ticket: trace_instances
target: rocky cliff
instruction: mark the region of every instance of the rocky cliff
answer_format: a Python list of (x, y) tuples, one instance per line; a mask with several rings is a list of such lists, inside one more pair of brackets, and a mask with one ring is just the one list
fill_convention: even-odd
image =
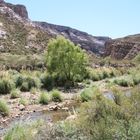
[(18, 5), (20, 4), (16, 5), (13, 4), (9, 3), (8, 3), (3, 0), (0, 0), (0, 7), (5, 7), (3, 6), (10, 8), (11, 9), (17, 14), (23, 18), (28, 18), (28, 13), (26, 7), (23, 5)]
[(51, 24), (46, 22), (33, 22), (35, 23), (43, 28), (48, 32), (49, 32), (53, 35), (62, 35), (69, 39), (76, 44), (78, 44), (82, 48), (88, 51), (98, 54), (102, 54), (104, 49), (104, 45), (106, 41), (111, 40), (109, 37), (96, 37), (89, 34), (85, 32), (80, 31), (72, 28), (58, 25)]
[[(51, 24), (44, 22), (33, 22), (29, 20), (28, 15), (28, 13), (25, 6), (21, 5), (15, 5), (8, 3), (7, 3), (2, 0), (0, 0), (0, 14), (5, 13), (5, 17), (6, 16), (11, 18), (11, 22), (16, 21), (16, 23), (17, 25), (19, 21), (22, 22), (23, 26), (27, 24), (27, 25), (30, 24), (32, 25), (37, 28), (41, 29), (52, 37), (54, 37), (58, 35), (62, 35), (74, 42), (77, 46), (77, 44), (82, 48), (88, 51), (98, 54), (102, 54), (104, 49), (104, 45), (107, 40), (111, 40), (110, 39), (109, 37), (97, 37), (90, 35), (89, 34), (72, 28), (68, 27)], [(29, 44), (26, 39), (26, 43), (23, 44)], [(42, 44), (42, 42), (39, 43)], [(30, 23), (28, 22), (30, 21)]]
[(138, 35), (133, 35), (122, 38), (117, 39), (108, 41), (105, 44), (105, 49), (104, 56), (110, 56), (115, 59), (121, 60), (122, 59), (133, 59), (136, 55), (140, 53), (140, 34), (136, 34)]
[(113, 40), (108, 37), (99, 37), (93, 36), (89, 34), (72, 28), (58, 25), (51, 24), (46, 22), (39, 22), (31, 21), (28, 17), (28, 13), (26, 7), (22, 5), (15, 5), (5, 2), (4, 0), (0, 0), (0, 53), (20, 54), (39, 54), (43, 53), (47, 46), (48, 40), (51, 38), (53, 38), (58, 35), (62, 35), (74, 42), (77, 46), (77, 44), (82, 48), (94, 54), (106, 56), (111, 56), (112, 58), (119, 59), (131, 59), (135, 57), (140, 51), (140, 35), (126, 36), (128, 37)]

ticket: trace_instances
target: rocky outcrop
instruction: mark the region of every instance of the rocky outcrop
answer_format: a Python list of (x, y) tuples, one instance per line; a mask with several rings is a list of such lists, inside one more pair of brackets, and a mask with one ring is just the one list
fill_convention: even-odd
[(127, 36), (127, 37), (114, 40), (107, 41), (105, 44), (105, 51), (104, 56), (111, 56), (111, 58), (118, 59), (118, 60), (125, 59), (133, 59), (136, 55), (140, 53), (140, 35), (134, 35), (132, 36)]
[(93, 52), (97, 54), (102, 54), (104, 50), (104, 45), (106, 41), (110, 40), (110, 38), (108, 37), (96, 37), (84, 32), (68, 27), (57, 25), (52, 24), (44, 22), (33, 22), (40, 26), (48, 32), (49, 32), (53, 35), (62, 35), (69, 39), (77, 45), (78, 45), (82, 48), (88, 51)]
[[(108, 37), (101, 37), (93, 36), (87, 33), (68, 27), (57, 25), (52, 24), (44, 22), (32, 22), (32, 21), (28, 19), (28, 13), (25, 6), (21, 5), (16, 5), (5, 2), (3, 1), (5, 0), (0, 0), (0, 19), (2, 19), (0, 22), (0, 39), (2, 40), (0, 43), (0, 52), (5, 53), (10, 53), (14, 54), (15, 53), (20, 54), (20, 53), (24, 54), (28, 53), (29, 54), (42, 53), (46, 49), (47, 45), (49, 39), (58, 35), (62, 35), (69, 39), (77, 45), (78, 45), (82, 48), (90, 52), (94, 53), (98, 55), (109, 56), (116, 59), (131, 59), (135, 57), (140, 51), (140, 34), (138, 35), (126, 36), (128, 37), (113, 40)], [(15, 36), (15, 32), (16, 34), (18, 36)], [(4, 45), (7, 44), (9, 45)]]
[(4, 0), (0, 0), (0, 7), (3, 6), (5, 6), (11, 9), (17, 14), (21, 17), (27, 19), (28, 19), (28, 13), (26, 7), (23, 5), (16, 5), (9, 3), (4, 2)]
[[(42, 30), (48, 34), (50, 35), (48, 36), (54, 37), (58, 35), (62, 35), (69, 39), (77, 45), (78, 45), (82, 48), (90, 52), (95, 53), (99, 55), (103, 53), (104, 51), (104, 45), (106, 41), (110, 40), (110, 38), (108, 37), (96, 37), (84, 32), (68, 27), (57, 25), (51, 24), (44, 22), (32, 22), (30, 21), (30, 23), (26, 21), (29, 21), (28, 18), (28, 13), (25, 6), (21, 5), (15, 5), (8, 3), (7, 3), (2, 0), (0, 0), (0, 13), (4, 13), (9, 19), (10, 16), (11, 20), (17, 21), (16, 22), (21, 22), (24, 24), (30, 24), (36, 28), (42, 29)], [(28, 37), (27, 39), (27, 45), (24, 47), (30, 48), (30, 47), (32, 43), (28, 43)], [(41, 41), (40, 44), (42, 44)], [(34, 44), (33, 46), (35, 46)], [(37, 48), (39, 48), (38, 46)]]

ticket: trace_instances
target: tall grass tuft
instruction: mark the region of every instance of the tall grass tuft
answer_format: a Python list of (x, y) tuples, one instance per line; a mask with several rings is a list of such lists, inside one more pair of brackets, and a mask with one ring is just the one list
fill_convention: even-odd
[(4, 100), (0, 100), (0, 114), (3, 116), (8, 116), (10, 112), (9, 108), (7, 104)]

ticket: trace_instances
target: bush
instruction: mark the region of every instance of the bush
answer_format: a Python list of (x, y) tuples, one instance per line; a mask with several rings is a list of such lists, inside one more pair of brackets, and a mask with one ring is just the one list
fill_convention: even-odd
[(36, 88), (34, 87), (39, 88), (40, 88), (41, 84), (39, 79), (37, 78), (33, 78), (29, 76), (25, 77), (24, 76), (23, 82), (20, 89), (22, 90), (20, 91), (24, 91), (24, 92), (32, 90), (30, 89), (32, 88)]
[(18, 74), (19, 75), (16, 75), (14, 79), (15, 79), (15, 83), (16, 87), (20, 87), (22, 84), (24, 79), (22, 75)]
[(126, 79), (128, 78), (124, 79), (116, 79), (115, 78), (114, 83), (124, 87), (134, 86), (134, 84), (133, 79), (128, 79), (130, 78)]
[(9, 112), (9, 108), (5, 101), (1, 100), (0, 101), (0, 114), (4, 116), (8, 116), (10, 111)]
[(24, 98), (22, 98), (19, 100), (19, 104), (21, 104), (25, 106), (28, 105), (28, 100)]
[(27, 77), (25, 80), (28, 84), (29, 90), (33, 87), (38, 87), (38, 86), (35, 79), (31, 77)]
[(136, 85), (140, 84), (140, 75), (136, 76), (134, 76), (133, 79), (134, 85)]
[[(79, 46), (75, 46), (70, 40), (63, 38), (65, 37), (60, 36), (55, 39), (50, 40), (48, 44), (48, 48), (46, 54), (46, 58), (45, 58), (47, 66), (47, 69), (50, 74), (55, 74), (56, 76), (66, 80), (67, 81), (63, 83), (65, 86), (65, 83), (72, 83), (73, 86), (73, 84), (77, 78), (78, 77), (80, 76), (80, 79), (85, 76), (86, 73), (87, 75), (86, 65), (87, 67), (87, 58), (86, 54)], [(69, 86), (71, 86), (70, 84)], [(59, 53), (56, 53), (57, 52)]]
[(30, 90), (29, 86), (27, 82), (23, 82), (21, 86), (20, 90), (24, 92), (30, 91)]
[(103, 73), (103, 79), (108, 78), (110, 77), (110, 73), (104, 70)]
[(128, 139), (133, 140), (139, 140), (140, 138), (140, 130), (139, 132), (140, 126), (139, 116), (140, 112), (140, 88), (138, 85), (136, 89), (135, 87), (131, 92), (131, 95), (129, 96), (122, 95), (120, 91), (117, 89), (113, 87), (112, 90), (115, 95), (116, 100), (111, 100), (105, 97), (101, 94), (98, 94), (94, 96), (94, 100), (84, 103), (83, 102), (81, 106), (77, 113), (77, 117), (73, 120), (67, 120), (56, 123), (52, 126), (46, 125), (40, 129), (37, 134), (36, 139), (51, 139), (56, 140), (60, 139), (65, 140), (71, 140), (69, 139), (76, 140), (124, 140)]
[(39, 91), (39, 89), (35, 88), (31, 88), (30, 93), (33, 94), (37, 94)]
[(51, 100), (55, 102), (62, 102), (62, 100), (61, 93), (57, 90), (53, 90), (51, 93)]
[(16, 124), (10, 129), (9, 129), (4, 137), (4, 140), (34, 140), (35, 138), (35, 133), (38, 126), (36, 125), (38, 124), (33, 125), (35, 124), (30, 125), (32, 124), (28, 125), (30, 124), (23, 124), (19, 123), (21, 124)]
[(44, 93), (44, 92), (40, 95), (39, 102), (39, 103), (44, 104), (48, 104), (49, 100), (47, 93)]
[(94, 81), (99, 81), (100, 79), (100, 78), (99, 74), (95, 71), (91, 69), (87, 70), (89, 71), (89, 78)]
[(42, 84), (42, 88), (44, 88), (48, 90), (49, 91), (53, 89), (54, 85), (54, 80), (52, 76), (45, 74), (43, 74), (40, 79)]
[(0, 94), (9, 94), (11, 91), (13, 87), (13, 86), (12, 82), (8, 79), (0, 79)]
[(112, 86), (111, 89), (113, 97), (114, 102), (118, 105), (122, 105), (123, 100), (124, 96), (124, 93), (118, 88), (114, 86)]
[(83, 90), (80, 95), (82, 102), (86, 102), (92, 99), (93, 95), (93, 92), (91, 88), (87, 88)]
[(90, 68), (88, 69), (89, 73), (89, 78), (94, 81), (97, 81), (102, 80), (107, 78), (116, 77), (114, 76), (118, 75), (118, 71), (112, 68), (106, 68), (100, 69), (102, 68), (92, 69)]
[(10, 98), (13, 99), (21, 97), (20, 96), (20, 90), (19, 89), (15, 89), (11, 91)]
[(7, 133), (4, 138), (4, 140), (19, 140), (24, 139), (22, 140), (27, 140), (27, 137), (25, 133), (25, 129), (22, 127), (18, 125), (17, 125), (12, 129), (10, 129)]

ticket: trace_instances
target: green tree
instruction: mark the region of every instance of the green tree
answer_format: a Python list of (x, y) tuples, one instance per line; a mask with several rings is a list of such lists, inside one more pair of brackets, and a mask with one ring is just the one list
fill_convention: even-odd
[(64, 81), (67, 83), (73, 83), (77, 80), (82, 80), (86, 73), (87, 57), (83, 50), (78, 46), (74, 45), (70, 40), (63, 38), (65, 37), (59, 36), (55, 39), (49, 40), (48, 47), (45, 59), (46, 59), (47, 69), (50, 74), (54, 74), (61, 79), (61, 78), (66, 80)]

